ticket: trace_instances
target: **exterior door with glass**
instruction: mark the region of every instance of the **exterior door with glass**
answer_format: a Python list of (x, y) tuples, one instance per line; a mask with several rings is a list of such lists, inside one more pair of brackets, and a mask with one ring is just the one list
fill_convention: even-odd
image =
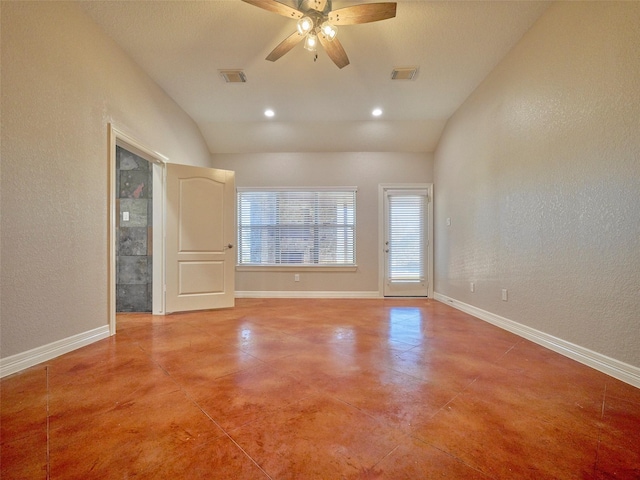
[(384, 296), (428, 296), (429, 288), (428, 261), (429, 257), (428, 252), (428, 215), (429, 193), (427, 188), (402, 188), (383, 190), (384, 214), (384, 267), (383, 292)]

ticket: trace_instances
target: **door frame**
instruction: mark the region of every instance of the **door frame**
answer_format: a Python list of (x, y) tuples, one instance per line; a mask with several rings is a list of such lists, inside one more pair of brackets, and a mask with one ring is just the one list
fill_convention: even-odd
[(157, 315), (165, 315), (164, 233), (165, 229), (164, 220), (164, 202), (165, 164), (169, 162), (168, 158), (148, 147), (129, 134), (109, 123), (108, 128), (108, 269), (107, 281), (108, 313), (110, 335), (114, 335), (116, 331), (116, 284), (117, 280), (116, 261), (116, 250), (117, 240), (116, 217), (117, 213), (116, 202), (117, 196), (116, 173), (116, 147), (121, 147), (152, 163), (153, 177), (153, 243), (152, 314)]
[(426, 240), (427, 244), (427, 272), (428, 289), (427, 298), (433, 298), (434, 293), (433, 276), (434, 267), (433, 262), (434, 247), (433, 242), (433, 183), (395, 183), (393, 184), (379, 184), (378, 189), (378, 243), (379, 253), (378, 257), (379, 273), (379, 296), (384, 298), (384, 281), (386, 256), (384, 250), (385, 235), (384, 230), (386, 221), (384, 203), (386, 192), (389, 190), (413, 190), (418, 189), (427, 191), (427, 236)]

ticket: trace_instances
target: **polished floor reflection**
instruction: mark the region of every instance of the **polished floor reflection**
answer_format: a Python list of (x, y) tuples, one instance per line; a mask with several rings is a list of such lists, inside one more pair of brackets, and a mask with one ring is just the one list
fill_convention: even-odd
[(323, 300), (239, 299), (235, 309), (155, 317), (147, 314), (119, 314), (117, 335), (6, 378), (1, 381), (1, 438), (0, 479), (405, 479), (640, 479), (640, 390), (433, 300), (418, 299)]

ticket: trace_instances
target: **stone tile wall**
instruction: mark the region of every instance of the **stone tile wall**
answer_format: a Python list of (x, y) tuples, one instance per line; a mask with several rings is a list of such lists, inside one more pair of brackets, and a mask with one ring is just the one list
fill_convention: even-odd
[[(152, 165), (144, 159), (117, 146), (116, 157), (116, 173), (118, 221), (117, 232), (118, 239), (116, 264), (117, 272), (116, 297), (116, 312), (151, 312), (152, 308)], [(129, 212), (129, 221), (123, 220), (123, 212)]]

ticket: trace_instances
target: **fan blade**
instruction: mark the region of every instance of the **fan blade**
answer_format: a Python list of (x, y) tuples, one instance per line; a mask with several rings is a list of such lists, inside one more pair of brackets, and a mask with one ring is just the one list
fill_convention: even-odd
[(300, 11), (283, 4), (274, 0), (242, 0), (244, 2), (255, 6), (274, 13), (290, 18), (299, 19), (305, 15)]
[(350, 63), (347, 55), (344, 49), (338, 39), (336, 38), (330, 41), (323, 35), (319, 35), (318, 38), (321, 44), (333, 62), (341, 69), (346, 66)]
[(327, 0), (310, 0), (309, 3), (309, 7), (319, 12), (324, 12), (327, 2)]
[(362, 4), (343, 8), (330, 12), (328, 18), (330, 23), (337, 25), (348, 25), (368, 23), (392, 18), (396, 16), (396, 2), (386, 2), (382, 3)]
[(265, 59), (274, 62), (277, 60), (292, 49), (292, 48), (305, 38), (296, 31), (291, 35), (281, 42)]

